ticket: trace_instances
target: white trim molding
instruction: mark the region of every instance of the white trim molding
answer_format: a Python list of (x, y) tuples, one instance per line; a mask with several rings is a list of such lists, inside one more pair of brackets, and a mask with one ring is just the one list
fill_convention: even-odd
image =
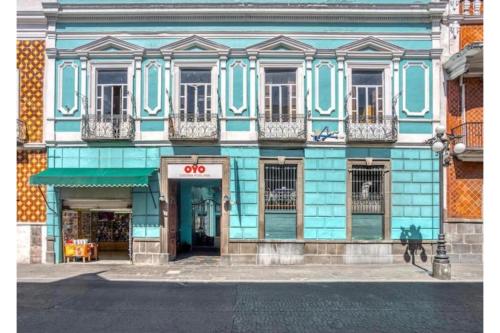
[(210, 69), (211, 73), (211, 86), (212, 84), (211, 93), (211, 108), (212, 112), (218, 113), (218, 99), (217, 97), (219, 85), (218, 82), (219, 60), (208, 60), (192, 61), (191, 59), (187, 60), (181, 59), (183, 60), (178, 59), (173, 61), (172, 67), (173, 73), (173, 88), (172, 86), (173, 94), (173, 108), (175, 109), (170, 112), (171, 115), (179, 112), (180, 105), (179, 101), (180, 97), (180, 83), (181, 85), (180, 77), (182, 69)]
[(129, 115), (133, 115), (133, 107), (132, 94), (133, 96), (132, 90), (134, 71), (133, 60), (111, 61), (89, 61), (89, 71), (90, 77), (89, 88), (90, 90), (88, 94), (90, 103), (89, 104), (89, 114), (95, 114), (96, 109), (95, 108), (96, 100), (95, 102), (97, 77), (96, 75), (99, 69), (127, 69), (127, 91), (127, 105), (132, 106), (127, 110)]
[[(430, 111), (430, 95), (429, 91), (430, 79), (430, 67), (423, 62), (419, 61), (409, 61), (403, 65), (402, 72), (402, 94), (403, 102), (402, 111), (411, 116), (421, 116), (425, 114)], [(407, 99), (406, 74), (407, 70), (412, 67), (421, 67), (424, 71), (424, 79), (425, 83), (424, 90), (424, 108), (420, 111), (410, 111), (407, 106)]]
[(306, 115), (307, 110), (306, 109), (304, 94), (304, 90), (305, 65), (305, 61), (299, 60), (284, 60), (278, 61), (260, 60), (257, 65), (258, 69), (259, 76), (258, 99), (258, 109), (260, 114), (264, 114), (265, 106), (264, 95), (265, 87), (265, 70), (269, 68), (285, 68), (296, 69), (297, 102), (297, 106), (296, 113), (300, 115)]
[[(144, 98), (143, 97), (144, 105), (144, 110), (151, 115), (156, 115), (162, 108), (161, 97), (162, 99), (162, 67), (160, 63), (154, 60), (148, 62), (144, 69), (144, 92), (143, 90)], [(150, 86), (149, 78), (150, 70), (155, 66), (157, 70), (157, 104), (154, 109), (150, 108), (149, 91), (149, 84)]]
[[(321, 61), (315, 65), (315, 109), (322, 115), (330, 115), (335, 109), (336, 100), (335, 99), (335, 67), (331, 61), (323, 60), (325, 61)], [(320, 106), (319, 99), (320, 95), (319, 74), (320, 68), (326, 65), (330, 70), (330, 103), (331, 103), (329, 108), (325, 110)]]
[[(65, 61), (60, 63), (58, 67), (58, 88), (57, 95), (58, 93), (57, 104), (57, 110), (65, 115), (71, 115), (75, 113), (78, 109), (78, 83), (79, 77), (78, 72), (79, 68), (78, 64), (72, 61)], [(71, 108), (67, 105), (63, 105), (63, 94), (64, 86), (70, 83), (63, 82), (63, 72), (66, 67), (71, 67), (74, 71), (74, 79), (73, 88), (74, 92), (73, 97), (73, 104)]]
[(347, 115), (351, 115), (352, 111), (351, 95), (352, 77), (352, 70), (355, 69), (382, 70), (383, 72), (383, 79), (384, 101), (384, 115), (392, 115), (392, 98), (393, 94), (392, 71), (392, 62), (387, 61), (385, 62), (346, 61), (346, 74), (347, 80), (346, 95), (348, 99), (346, 104), (347, 108)]
[[(244, 112), (247, 108), (247, 66), (243, 60), (236, 60), (230, 65), (229, 74), (229, 106), (231, 111), (235, 114), (240, 114)], [(242, 71), (242, 79), (243, 83), (242, 92), (242, 106), (238, 107), (234, 105), (234, 67), (241, 67)]]

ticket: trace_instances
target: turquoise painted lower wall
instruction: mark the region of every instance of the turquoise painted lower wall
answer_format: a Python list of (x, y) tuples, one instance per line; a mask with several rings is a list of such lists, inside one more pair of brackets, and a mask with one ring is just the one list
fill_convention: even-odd
[[(258, 169), (260, 157), (281, 156), (304, 157), (304, 240), (344, 240), (346, 236), (346, 199), (347, 159), (352, 158), (361, 158), (370, 157), (391, 160), (391, 233), (392, 239), (398, 240), (404, 232), (413, 227), (420, 230), (422, 239), (436, 239), (439, 231), (439, 195), (438, 158), (429, 149), (419, 148), (338, 148), (310, 147), (302, 149), (267, 149), (256, 147), (133, 147), (95, 148), (91, 147), (55, 148), (48, 148), (48, 168), (60, 167), (100, 168), (117, 167), (160, 167), (160, 156), (185, 155), (218, 155), (230, 157), (230, 187), (231, 203), (229, 233), (230, 239), (258, 239)], [(159, 237), (160, 225), (158, 175), (150, 178), (151, 194), (147, 188), (133, 188), (133, 237)], [(55, 211), (47, 210), (48, 235), (56, 237), (56, 244), (60, 245), (60, 210), (57, 190), (49, 186), (47, 194), (48, 205)], [(62, 257), (58, 254), (58, 261)]]
[(132, 237), (149, 238), (155, 238), (160, 237), (160, 217), (159, 194), (159, 184), (158, 175), (156, 172), (150, 179), (149, 184), (151, 188), (132, 188)]

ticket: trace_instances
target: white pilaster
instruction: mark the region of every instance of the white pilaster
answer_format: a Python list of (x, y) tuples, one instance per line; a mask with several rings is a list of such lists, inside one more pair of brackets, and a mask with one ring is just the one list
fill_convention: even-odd
[(174, 110), (171, 110), (171, 103), (173, 103), (172, 99), (171, 90), (171, 56), (165, 56), (164, 59), (165, 73), (164, 77), (165, 87), (165, 109), (164, 107), (165, 112), (164, 129), (165, 139), (169, 138), (168, 137), (168, 132), (169, 128), (168, 123), (168, 118), (170, 114)]
[(141, 81), (142, 73), (142, 57), (134, 57), (135, 81), (135, 91), (134, 93), (135, 101), (132, 102), (135, 103), (136, 114), (135, 115), (135, 140), (141, 140), (141, 130), (140, 126), (141, 122), (141, 111), (142, 113), (141, 107), (142, 79)]
[(338, 102), (338, 131), (339, 135), (344, 133), (344, 112), (345, 114), (344, 107), (345, 100), (344, 85), (344, 57), (340, 55), (337, 59), (338, 71), (338, 99), (337, 104)]
[(442, 70), (441, 66), (441, 62), (439, 58), (434, 58), (432, 61), (433, 81), (432, 79), (433, 100), (432, 103), (433, 119), (437, 121), (433, 123), (433, 134), (436, 126), (440, 123), (446, 127), (446, 109), (441, 109), (441, 97), (443, 92), (442, 89), (444, 89), (443, 80)]
[(45, 41), (46, 51), (45, 62), (44, 85), (45, 89), (44, 96), (44, 128), (43, 133), (45, 142), (55, 140), (55, 123), (54, 119), (55, 101), (55, 89), (56, 75), (55, 71), (56, 65), (56, 56), (57, 52), (55, 48), (56, 35), (55, 28), (56, 19), (48, 19), (47, 32)]
[(392, 97), (394, 100), (390, 102), (393, 102), (395, 115), (398, 116), (399, 111), (400, 87), (400, 82), (399, 78), (400, 74), (399, 75), (400, 58), (394, 58), (393, 61), (393, 93)]
[(312, 95), (313, 91), (312, 86), (312, 63), (313, 57), (311, 56), (306, 56), (306, 107), (305, 114), (307, 123), (307, 133), (312, 134), (312, 119), (311, 121), (312, 113)]
[[(250, 62), (250, 98), (249, 102), (250, 118), (254, 120), (257, 115), (256, 114), (256, 60), (256, 56), (251, 55), (249, 58)], [(250, 130), (252, 133), (256, 131), (255, 121), (251, 121), (250, 124)]]
[(80, 92), (81, 114), (82, 116), (86, 114), (88, 114), (88, 105), (87, 84), (87, 61), (88, 61), (87, 57), (81, 55), (80, 60), (81, 67), (80, 84)]
[(226, 76), (227, 60), (227, 56), (221, 56), (220, 59), (220, 105), (222, 113), (221, 116), (222, 116), (222, 120), (220, 122), (220, 127), (221, 125), (220, 132), (221, 134), (225, 132), (226, 130), (226, 119), (225, 121), (226, 115)]

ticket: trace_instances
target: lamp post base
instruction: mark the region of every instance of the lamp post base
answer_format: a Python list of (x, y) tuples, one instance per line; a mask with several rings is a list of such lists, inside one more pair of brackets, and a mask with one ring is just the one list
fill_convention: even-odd
[(441, 262), (434, 260), (433, 265), (433, 271), (432, 276), (435, 278), (442, 280), (450, 280), (451, 278), (451, 264), (448, 262)]

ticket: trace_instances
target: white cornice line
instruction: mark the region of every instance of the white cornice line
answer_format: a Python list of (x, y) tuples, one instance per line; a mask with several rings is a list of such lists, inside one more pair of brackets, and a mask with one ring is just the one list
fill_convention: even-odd
[[(247, 108), (247, 66), (244, 62), (240, 60), (236, 60), (230, 65), (229, 74), (229, 105), (234, 114), (240, 114), (244, 112)], [(234, 105), (234, 69), (237, 65), (242, 68), (242, 81), (243, 85), (242, 90), (242, 106), (238, 107)]]
[[(402, 111), (406, 113), (407, 115), (412, 116), (422, 116), (426, 114), (426, 113), (430, 111), (430, 91), (429, 93), (430, 85), (430, 70), (429, 66), (424, 63), (425, 62), (408, 62), (403, 66), (402, 71), (402, 76), (403, 84), (402, 88), (403, 106)], [(424, 94), (424, 108), (420, 111), (410, 111), (407, 106), (407, 94), (406, 73), (409, 67), (421, 67), (424, 71), (424, 78), (425, 82), (424, 89), (425, 89)]]
[[(379, 32), (375, 33), (369, 32), (296, 32), (292, 33), (283, 31), (282, 33), (292, 38), (323, 39), (328, 40), (333, 38), (338, 39), (357, 39), (369, 36), (381, 39), (389, 40), (394, 39), (398, 40), (402, 39), (409, 40), (431, 40), (431, 33), (393, 32)], [(136, 38), (161, 39), (168, 38), (178, 38), (182, 39), (191, 36), (192, 32), (187, 31), (183, 32), (181, 31), (169, 33), (150, 31), (129, 31), (125, 32), (121, 31), (100, 33), (95, 31), (89, 32), (61, 32), (56, 33), (59, 40), (72, 39), (98, 39), (111, 34), (116, 37), (125, 39)], [(281, 33), (276, 31), (269, 32), (237, 31), (218, 31), (220, 32), (201, 33), (197, 35), (206, 38), (241, 38), (241, 36), (251, 39), (267, 39), (272, 38)]]

